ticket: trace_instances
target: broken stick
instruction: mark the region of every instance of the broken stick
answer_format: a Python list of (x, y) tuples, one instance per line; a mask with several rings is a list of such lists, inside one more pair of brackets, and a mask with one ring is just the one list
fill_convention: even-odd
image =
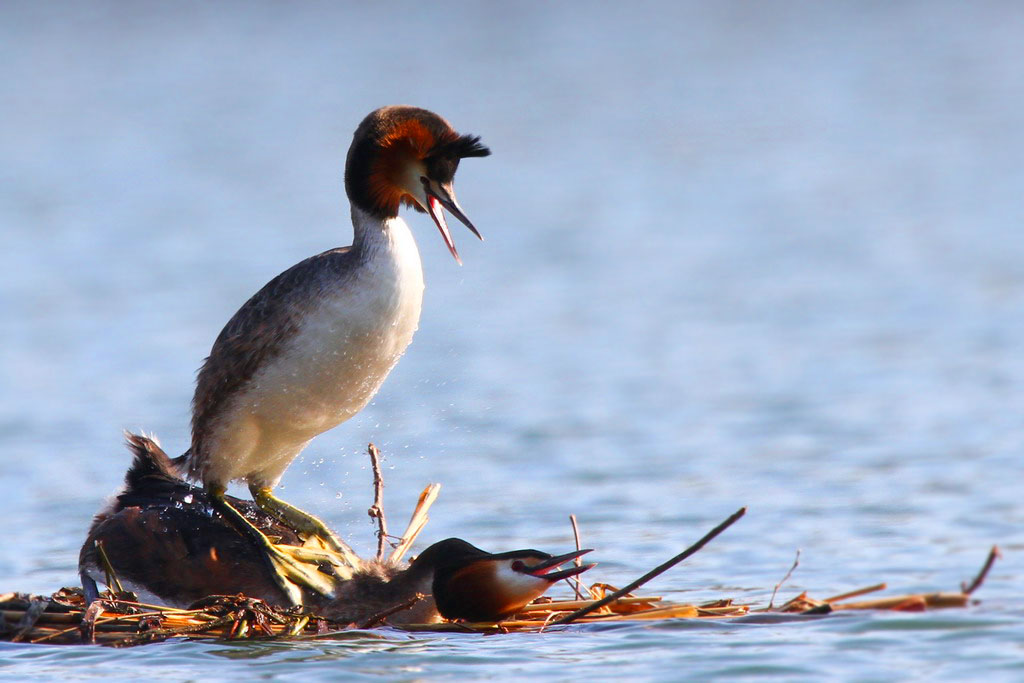
[(383, 560), (387, 534), (386, 522), (382, 507), (383, 487), (383, 482), (380, 464), (380, 450), (371, 442), (367, 447), (371, 460), (374, 483), (374, 502), (367, 512), (370, 517), (377, 520), (378, 529), (376, 533), (378, 542), (376, 558), (378, 562)]
[(564, 625), (572, 622), (610, 603), (627, 594), (691, 556), (700, 550), (708, 543), (743, 516), (747, 507), (743, 507), (713, 529), (698, 541), (682, 552), (626, 586), (614, 592), (603, 598), (573, 612), (561, 619), (555, 621), (550, 625)]

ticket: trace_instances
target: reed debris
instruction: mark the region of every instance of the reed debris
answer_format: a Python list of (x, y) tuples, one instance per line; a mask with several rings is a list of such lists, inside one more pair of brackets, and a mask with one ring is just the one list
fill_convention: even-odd
[[(621, 588), (599, 582), (586, 587), (576, 578), (574, 599), (539, 598), (505, 621), (480, 623), (452, 622), (390, 626), (386, 617), (411, 607), (424, 596), (419, 595), (359, 623), (343, 623), (327, 619), (300, 607), (280, 608), (243, 595), (211, 596), (183, 609), (143, 603), (124, 590), (108, 560), (103, 564), (111, 587), (88, 605), (80, 588), (64, 588), (47, 597), (16, 593), (0, 593), (0, 641), (46, 644), (96, 644), (115, 647), (134, 646), (177, 638), (196, 640), (304, 640), (330, 638), (341, 632), (386, 626), (412, 632), (508, 633), (526, 631), (541, 632), (573, 625), (665, 619), (763, 620), (769, 615), (797, 618), (847, 610), (918, 611), (966, 606), (1001, 554), (994, 546), (978, 575), (969, 583), (962, 583), (959, 591), (901, 595), (863, 600), (853, 600), (886, 589), (882, 582), (819, 600), (803, 592), (775, 608), (774, 596), (797, 568), (799, 557), (776, 587), (767, 608), (725, 598), (698, 604), (674, 603), (658, 595), (636, 594), (643, 586), (697, 552), (746, 514), (742, 507), (688, 548)], [(400, 562), (428, 521), (428, 510), (437, 497), (441, 485), (432, 483), (422, 492), (405, 532), (391, 543), (382, 509), (383, 485), (378, 450), (371, 443), (369, 449), (374, 477), (374, 503), (368, 512), (377, 525), (377, 561), (384, 560), (386, 545), (393, 545), (386, 562)], [(570, 517), (578, 550), (580, 534), (575, 514)]]

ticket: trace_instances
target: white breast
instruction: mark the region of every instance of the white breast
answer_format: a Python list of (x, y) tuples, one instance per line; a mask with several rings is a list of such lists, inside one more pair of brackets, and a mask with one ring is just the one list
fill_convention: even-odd
[[(311, 303), (295, 334), (287, 342), (281, 353), (257, 372), (232, 407), (217, 436), (216, 452), (232, 453), (235, 457), (217, 458), (209, 473), (222, 480), (243, 479), (258, 485), (274, 485), (290, 462), (312, 438), (350, 418), (369, 402), (411, 341), (419, 322), (424, 284), (420, 258), (413, 236), (401, 217), (363, 226), (363, 257), (353, 271), (338, 279), (336, 287), (326, 289), (317, 301)], [(354, 212), (354, 221), (373, 221)]]

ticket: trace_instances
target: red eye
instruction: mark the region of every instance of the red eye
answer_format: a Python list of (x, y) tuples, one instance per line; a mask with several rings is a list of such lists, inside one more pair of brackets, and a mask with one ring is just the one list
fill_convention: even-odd
[(524, 562), (520, 560), (514, 560), (511, 565), (512, 571), (523, 572), (526, 570), (526, 566)]

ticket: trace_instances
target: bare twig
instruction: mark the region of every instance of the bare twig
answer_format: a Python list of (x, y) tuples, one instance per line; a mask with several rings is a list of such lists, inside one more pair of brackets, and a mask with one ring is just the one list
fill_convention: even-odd
[(411, 598), (378, 613), (372, 616), (361, 624), (359, 628), (364, 629), (368, 629), (384, 622), (387, 617), (393, 614), (410, 609), (426, 597), (422, 594), (418, 593)]
[(626, 586), (587, 606), (577, 610), (563, 618), (552, 623), (552, 625), (562, 625), (570, 623), (610, 603), (627, 594), (691, 556), (700, 550), (709, 542), (724, 531), (744, 515), (747, 507), (743, 507), (736, 512), (709, 532), (697, 542), (682, 552)]
[(428, 510), (436, 499), (442, 485), (435, 483), (427, 486), (421, 494), (405, 531), (388, 559), (388, 564), (397, 564), (408, 550), (429, 519)]
[(50, 603), (50, 599), (39, 597), (32, 599), (28, 607), (25, 611), (16, 627), (15, 635), (11, 638), (11, 642), (19, 642), (28, 636)]
[(380, 450), (371, 442), (368, 446), (368, 454), (370, 455), (374, 482), (374, 504), (367, 510), (371, 519), (377, 519), (378, 529), (376, 533), (378, 542), (376, 558), (378, 562), (382, 561), (384, 556), (384, 548), (387, 541), (387, 529), (386, 520), (382, 509), (383, 483), (380, 464)]
[(772, 609), (774, 600), (778, 591), (783, 584), (790, 578), (792, 574), (799, 565), (800, 549), (797, 549), (795, 558), (793, 563), (782, 579), (775, 586), (768, 606), (768, 610)]
[[(573, 530), (576, 548), (577, 552), (581, 550), (580, 536), (576, 515), (571, 513), (569, 517)], [(583, 599), (582, 584), (578, 574), (573, 577), (575, 594), (578, 599)], [(574, 562), (576, 567), (582, 566), (582, 561), (581, 557), (575, 557)]]
[(966, 595), (972, 594), (975, 590), (981, 586), (988, 574), (997, 559), (1001, 558), (1001, 554), (997, 546), (994, 545), (990, 551), (985, 563), (978, 574), (970, 584), (963, 582), (961, 584), (961, 590)]

